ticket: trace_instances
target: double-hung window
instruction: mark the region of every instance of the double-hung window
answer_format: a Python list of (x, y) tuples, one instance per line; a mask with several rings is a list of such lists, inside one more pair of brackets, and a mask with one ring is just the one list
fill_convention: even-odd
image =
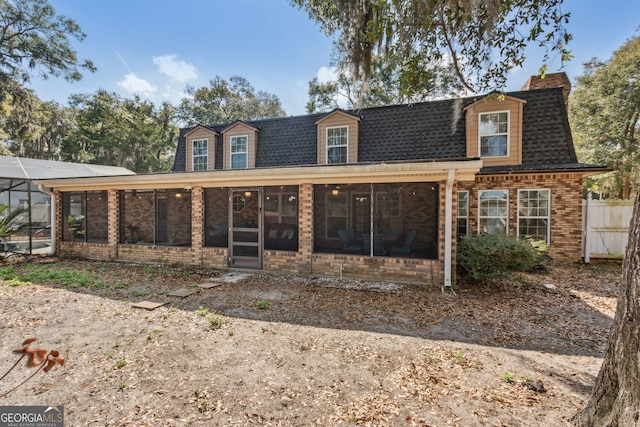
[(207, 170), (208, 166), (208, 140), (204, 139), (194, 140), (192, 143), (192, 150), (193, 170), (198, 171)]
[(518, 236), (527, 236), (539, 241), (549, 242), (550, 222), (550, 190), (519, 190), (518, 195)]
[(326, 195), (326, 238), (339, 238), (339, 230), (347, 228), (348, 206), (348, 200), (347, 193), (343, 192), (341, 193), (337, 191), (334, 193), (330, 193)]
[(496, 157), (508, 155), (508, 145), (509, 135), (508, 131), (509, 117), (509, 112), (494, 112), (490, 113), (481, 113), (479, 119), (479, 133), (480, 157)]
[(348, 129), (347, 125), (342, 127), (333, 127), (327, 128), (327, 164), (336, 164), (347, 163), (348, 157)]
[(479, 192), (479, 233), (498, 234), (508, 234), (508, 202), (509, 194), (508, 190), (486, 190)]
[(458, 191), (457, 212), (457, 237), (465, 237), (468, 233), (469, 205), (469, 191)]
[(230, 139), (230, 150), (231, 154), (230, 161), (232, 169), (242, 169), (248, 167), (248, 136), (232, 136)]

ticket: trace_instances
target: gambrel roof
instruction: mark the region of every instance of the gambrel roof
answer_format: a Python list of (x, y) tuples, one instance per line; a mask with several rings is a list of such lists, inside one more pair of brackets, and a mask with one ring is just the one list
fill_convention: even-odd
[[(339, 110), (359, 118), (358, 163), (370, 163), (427, 160), (439, 161), (448, 160), (461, 160), (466, 159), (465, 108), (482, 99), (482, 96), (353, 110)], [(589, 169), (597, 166), (578, 163), (572, 140), (562, 88), (551, 88), (506, 93), (505, 96), (523, 101), (522, 141), (522, 165), (483, 168), (483, 172), (502, 172), (522, 170)], [(332, 113), (324, 113), (244, 122), (260, 131), (256, 157), (256, 167), (276, 167), (313, 165), (317, 163), (317, 122)], [(185, 135), (191, 128), (181, 129), (173, 171), (185, 171)], [(217, 148), (216, 170), (222, 168), (222, 149)], [(206, 126), (217, 133), (221, 132), (228, 124)]]

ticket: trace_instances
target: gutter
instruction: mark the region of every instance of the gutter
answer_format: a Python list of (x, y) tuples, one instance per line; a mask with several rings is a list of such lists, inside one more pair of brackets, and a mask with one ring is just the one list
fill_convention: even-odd
[(444, 262), (444, 277), (443, 290), (451, 290), (452, 286), (451, 278), (452, 266), (452, 225), (453, 186), (455, 175), (455, 169), (449, 169), (446, 183), (445, 196), (445, 223)]
[(51, 246), (48, 255), (51, 256), (55, 255), (56, 251), (56, 242), (57, 230), (56, 226), (57, 222), (56, 211), (56, 198), (55, 194), (52, 189), (42, 186), (44, 185), (39, 184), (38, 187), (39, 191), (50, 196), (51, 201), (50, 205), (51, 213), (50, 211), (51, 225)]

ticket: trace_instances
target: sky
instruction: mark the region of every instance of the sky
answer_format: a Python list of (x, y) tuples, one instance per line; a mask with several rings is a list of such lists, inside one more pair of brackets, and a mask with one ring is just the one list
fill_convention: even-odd
[[(69, 83), (62, 79), (33, 80), (30, 85), (42, 101), (54, 101), (66, 106), (70, 95), (78, 93), (93, 93), (100, 89), (114, 92), (127, 99), (137, 95), (158, 105), (165, 100), (178, 105), (187, 86), (204, 87), (217, 76), (227, 80), (234, 75), (244, 77), (258, 91), (265, 91), (278, 97), (287, 115), (305, 114), (305, 105), (308, 99), (308, 82), (315, 76), (324, 82), (331, 74), (330, 66), (333, 42), (305, 12), (291, 5), (289, 0), (118, 0), (98, 1), (76, 0), (48, 0), (57, 12), (75, 20), (87, 35), (84, 41), (71, 40), (79, 58), (92, 60), (98, 69), (96, 73), (85, 73), (82, 81)], [(558, 57), (550, 63), (548, 72), (565, 71), (572, 82), (585, 71), (582, 64), (594, 57), (605, 61), (629, 38), (640, 35), (640, 0), (564, 0), (563, 11), (572, 13), (567, 29), (574, 36), (569, 48), (573, 51), (574, 59), (562, 68)], [(527, 49), (528, 58), (523, 67), (510, 72), (506, 90), (519, 90), (529, 77), (537, 73), (544, 52), (534, 47)]]

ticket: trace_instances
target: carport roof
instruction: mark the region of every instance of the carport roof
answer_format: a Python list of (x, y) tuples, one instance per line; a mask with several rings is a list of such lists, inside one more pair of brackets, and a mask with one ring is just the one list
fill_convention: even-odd
[(135, 175), (135, 173), (123, 167), (118, 167), (55, 161), (7, 156), (0, 156), (0, 179), (21, 179), (25, 180), (46, 179), (88, 177), (128, 175)]

